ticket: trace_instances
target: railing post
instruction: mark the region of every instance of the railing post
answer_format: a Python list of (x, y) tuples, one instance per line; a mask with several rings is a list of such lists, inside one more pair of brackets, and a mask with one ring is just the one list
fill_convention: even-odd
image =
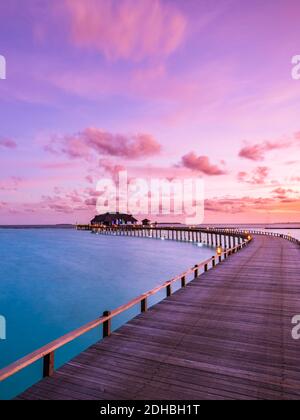
[(205, 264), (204, 267), (204, 271), (207, 272), (208, 270), (208, 264)]
[(215, 257), (214, 255), (212, 258), (212, 267), (215, 267), (216, 264)]
[(170, 284), (166, 286), (166, 293), (167, 297), (170, 297), (172, 293), (171, 284)]
[(184, 275), (181, 279), (181, 287), (184, 288), (186, 287), (186, 278)]
[(53, 375), (54, 371), (54, 352), (52, 352), (44, 356), (43, 361), (43, 377), (50, 377)]
[(141, 302), (141, 312), (143, 313), (147, 311), (148, 307), (147, 302), (147, 298), (145, 297)]
[[(103, 323), (103, 338), (108, 337), (111, 335), (111, 318)], [(103, 313), (103, 317), (107, 317), (111, 315), (111, 312), (109, 311), (104, 311)]]
[(194, 278), (195, 280), (198, 276), (198, 265), (195, 265), (194, 268), (195, 268), (194, 273)]

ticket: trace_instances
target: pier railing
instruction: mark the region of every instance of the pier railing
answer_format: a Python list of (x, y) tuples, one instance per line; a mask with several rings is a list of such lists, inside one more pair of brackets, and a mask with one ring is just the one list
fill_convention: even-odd
[(172, 295), (172, 287), (175, 283), (180, 282), (182, 288), (186, 288), (188, 276), (193, 275), (194, 279), (198, 278), (201, 269), (205, 272), (216, 267), (217, 264), (228, 258), (233, 254), (241, 250), (251, 242), (252, 238), (247, 236), (243, 235), (243, 241), (236, 246), (226, 249), (219, 248), (216, 254), (210, 258), (197, 264), (183, 273), (167, 281), (147, 292), (133, 299), (129, 302), (111, 311), (105, 311), (102, 316), (71, 332), (55, 340), (4, 368), (0, 372), (0, 382), (5, 380), (38, 361), (43, 359), (43, 377), (48, 377), (53, 375), (55, 368), (55, 351), (59, 349), (90, 331), (102, 325), (103, 327), (103, 338), (107, 337), (111, 335), (111, 320), (124, 312), (139, 304), (141, 313), (148, 311), (148, 298), (165, 289), (167, 298)]
[(93, 233), (105, 235), (125, 236), (142, 237), (147, 238), (173, 240), (183, 242), (188, 242), (201, 243), (210, 246), (222, 247), (227, 248), (231, 248), (241, 243), (251, 235), (240, 232), (226, 232), (225, 230), (210, 228), (205, 228), (182, 226), (178, 227), (160, 226), (125, 225), (113, 226), (94, 225), (77, 225), (76, 230), (88, 230)]
[[(226, 245), (225, 237), (230, 248), (237, 240), (240, 241), (250, 236), (257, 235), (280, 238), (287, 240), (300, 246), (300, 241), (290, 235), (270, 231), (249, 229), (229, 228), (224, 227), (220, 228), (210, 227), (205, 228), (201, 227), (190, 227), (186, 226), (178, 227), (146, 226), (136, 225), (132, 226), (128, 225), (107, 227), (99, 225), (78, 225), (75, 227), (79, 230), (89, 230), (96, 233), (119, 235), (124, 235), (142, 237), (148, 236), (147, 233), (152, 232), (152, 238), (156, 239), (165, 235), (165, 239), (170, 239), (182, 241), (198, 242), (202, 242), (208, 245), (217, 246)], [(202, 241), (204, 237), (207, 241)]]
[(254, 230), (252, 229), (248, 230), (236, 229), (221, 228), (217, 229), (212, 229), (216, 232), (230, 234), (246, 235), (250, 235), (259, 236), (257, 235), (264, 236), (280, 238), (287, 240), (300, 246), (300, 240), (291, 236), (290, 234), (287, 235), (276, 232), (261, 230)]

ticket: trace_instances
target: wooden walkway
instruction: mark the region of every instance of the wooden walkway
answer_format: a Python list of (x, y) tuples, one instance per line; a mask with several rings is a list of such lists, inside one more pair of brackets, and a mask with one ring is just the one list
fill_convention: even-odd
[(279, 238), (257, 236), (251, 245), (193, 281), (187, 286), (126, 324), (111, 336), (94, 345), (58, 370), (53, 377), (46, 378), (22, 394), (18, 399), (129, 399), (290, 399), (300, 399), (300, 342), (291, 339), (292, 316), (300, 313), (300, 250), (298, 245)]

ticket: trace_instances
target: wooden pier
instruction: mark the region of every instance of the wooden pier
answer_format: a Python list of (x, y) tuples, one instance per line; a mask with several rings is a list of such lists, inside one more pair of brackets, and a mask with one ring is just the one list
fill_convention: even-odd
[[(23, 359), (0, 371), (0, 380), (4, 380), (35, 361), (44, 357), (44, 379), (21, 395), (17, 399), (93, 399), (97, 400), (180, 399), (300, 399), (300, 342), (292, 339), (292, 317), (300, 312), (300, 276), (299, 241), (275, 235), (256, 235), (250, 243), (248, 232), (234, 233), (243, 240), (233, 248), (227, 249), (147, 293), (116, 310), (104, 313), (102, 317), (37, 351)], [(54, 351), (98, 325), (103, 325), (103, 339), (54, 372)], [(111, 334), (110, 325), (111, 319), (136, 304), (141, 306), (141, 314)], [(148, 309), (147, 298), (161, 289), (166, 289), (166, 299)], [(172, 295), (172, 284), (181, 281), (181, 289)], [(187, 282), (189, 276), (193, 277), (193, 281)], [(225, 235), (233, 234), (221, 231)]]
[(250, 236), (250, 232), (230, 231), (219, 229), (188, 227), (153, 227), (137, 225), (104, 226), (92, 225), (77, 225), (75, 229), (80, 230), (90, 231), (95, 234), (121, 236), (138, 237), (142, 238), (159, 239), (187, 242), (201, 243), (210, 246), (216, 247), (231, 248), (241, 243)]

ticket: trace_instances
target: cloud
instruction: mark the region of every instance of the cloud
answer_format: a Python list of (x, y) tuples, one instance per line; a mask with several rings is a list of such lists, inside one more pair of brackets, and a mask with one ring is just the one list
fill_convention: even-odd
[(300, 132), (296, 132), (295, 134), (288, 139), (283, 140), (271, 141), (264, 141), (264, 142), (251, 145), (247, 145), (239, 151), (239, 157), (245, 158), (254, 161), (264, 161), (266, 153), (274, 150), (285, 149), (291, 147), (300, 145)]
[(295, 200), (297, 198), (289, 196), (289, 194), (294, 194), (295, 192), (295, 191), (291, 189), (281, 188), (283, 187), (279, 187), (275, 189), (272, 192), (275, 197), (276, 198), (284, 202), (291, 202), (291, 200)]
[[(52, 196), (48, 195), (41, 196), (41, 201), (35, 206), (39, 210), (47, 210), (47, 211), (51, 210), (55, 212), (60, 213), (71, 214), (77, 211), (83, 211), (88, 210), (84, 204), (84, 200), (80, 193), (74, 190), (74, 191), (70, 192), (66, 194)], [(30, 207), (34, 210), (34, 205)]]
[(263, 212), (283, 214), (289, 212), (298, 214), (298, 210), (300, 201), (299, 197), (289, 198), (287, 197), (283, 199), (276, 197), (260, 197), (256, 198), (247, 196), (242, 197), (226, 197), (209, 199), (205, 201), (205, 211), (215, 213), (233, 214), (244, 213), (261, 213)]
[(12, 177), (6, 179), (0, 180), (0, 191), (17, 191), (22, 181), (23, 181), (22, 178), (16, 176), (12, 176)]
[(100, 191), (97, 191), (91, 188), (87, 188), (84, 193), (88, 196), (87, 197), (84, 202), (86, 206), (91, 206), (95, 207), (96, 206), (98, 197), (99, 197), (104, 193)]
[(42, 162), (44, 163), (40, 163), (39, 166), (41, 169), (50, 170), (62, 170), (67, 169), (74, 168), (74, 163), (72, 162)]
[(91, 175), (87, 175), (85, 178), (85, 179), (88, 183), (93, 184), (94, 182), (94, 180), (92, 176)]
[(270, 170), (268, 167), (264, 166), (259, 166), (250, 173), (244, 172), (244, 171), (238, 173), (238, 181), (250, 184), (256, 185), (260, 185), (264, 184), (269, 174)]
[(205, 156), (197, 156), (194, 152), (190, 152), (182, 157), (181, 163), (183, 167), (187, 168), (191, 170), (201, 172), (207, 175), (212, 176), (218, 176), (223, 175), (227, 173), (224, 169), (216, 165), (210, 163), (209, 157)]
[(300, 141), (300, 131), (295, 133), (294, 134), (294, 138), (296, 141)]
[[(86, 145), (86, 140), (87, 140), (84, 134), (85, 133), (79, 133), (78, 135), (71, 137), (73, 136), (67, 136), (62, 139), (63, 145), (61, 151), (69, 157), (72, 158), (82, 158), (87, 159), (90, 157), (91, 153), (91, 149), (87, 143)], [(50, 148), (49, 151), (51, 151)]]
[[(95, 151), (100, 156), (108, 155), (110, 156), (121, 157), (127, 159), (135, 159), (144, 158), (159, 154), (161, 150), (161, 146), (151, 135), (140, 133), (142, 134), (129, 135), (115, 134), (95, 128), (87, 128), (82, 131), (72, 136), (66, 136), (61, 139), (53, 138), (51, 139), (50, 143), (45, 146), (45, 150), (56, 154), (62, 152), (66, 154), (71, 158), (82, 158), (89, 159)], [(58, 145), (60, 150), (56, 149)]]
[(209, 199), (205, 200), (205, 211), (209, 212), (220, 213), (229, 213), (233, 214), (242, 213), (246, 211), (247, 206), (245, 200), (246, 199), (240, 198), (242, 199), (236, 198), (216, 198), (212, 199)]
[(93, 197), (90, 198), (85, 200), (85, 205), (90, 206), (91, 206), (95, 207), (97, 203), (97, 198)]
[(161, 151), (161, 147), (151, 135), (145, 134), (140, 134), (129, 136), (108, 133), (94, 128), (88, 128), (82, 134), (83, 138), (89, 146), (101, 154), (122, 157), (132, 159), (150, 156), (157, 154)]
[(112, 179), (116, 182), (118, 179), (119, 172), (127, 170), (126, 169), (126, 167), (122, 165), (118, 164), (116, 164), (107, 159), (100, 159), (99, 161), (99, 165), (107, 174), (111, 175)]
[(2, 147), (8, 149), (15, 149), (17, 148), (17, 144), (14, 140), (7, 138), (4, 138), (0, 139), (0, 147)]
[(111, 61), (122, 59), (127, 59), (138, 61), (155, 56), (167, 56), (176, 50), (184, 39), (186, 24), (186, 19), (174, 5), (160, 0), (121, 0), (107, 0), (103, 1), (93, 0), (65, 0), (65, 7), (71, 22), (71, 42), (78, 47), (98, 51)]
[(267, 141), (260, 144), (250, 145), (252, 146), (246, 146), (241, 149), (239, 153), (239, 157), (240, 157), (255, 161), (263, 161), (265, 158), (265, 154), (270, 151), (278, 149), (282, 149), (287, 148), (291, 145), (291, 142), (287, 141), (277, 142), (271, 142)]
[(70, 200), (71, 203), (78, 204), (83, 202), (81, 195), (75, 190), (73, 190), (65, 195), (66, 198)]

